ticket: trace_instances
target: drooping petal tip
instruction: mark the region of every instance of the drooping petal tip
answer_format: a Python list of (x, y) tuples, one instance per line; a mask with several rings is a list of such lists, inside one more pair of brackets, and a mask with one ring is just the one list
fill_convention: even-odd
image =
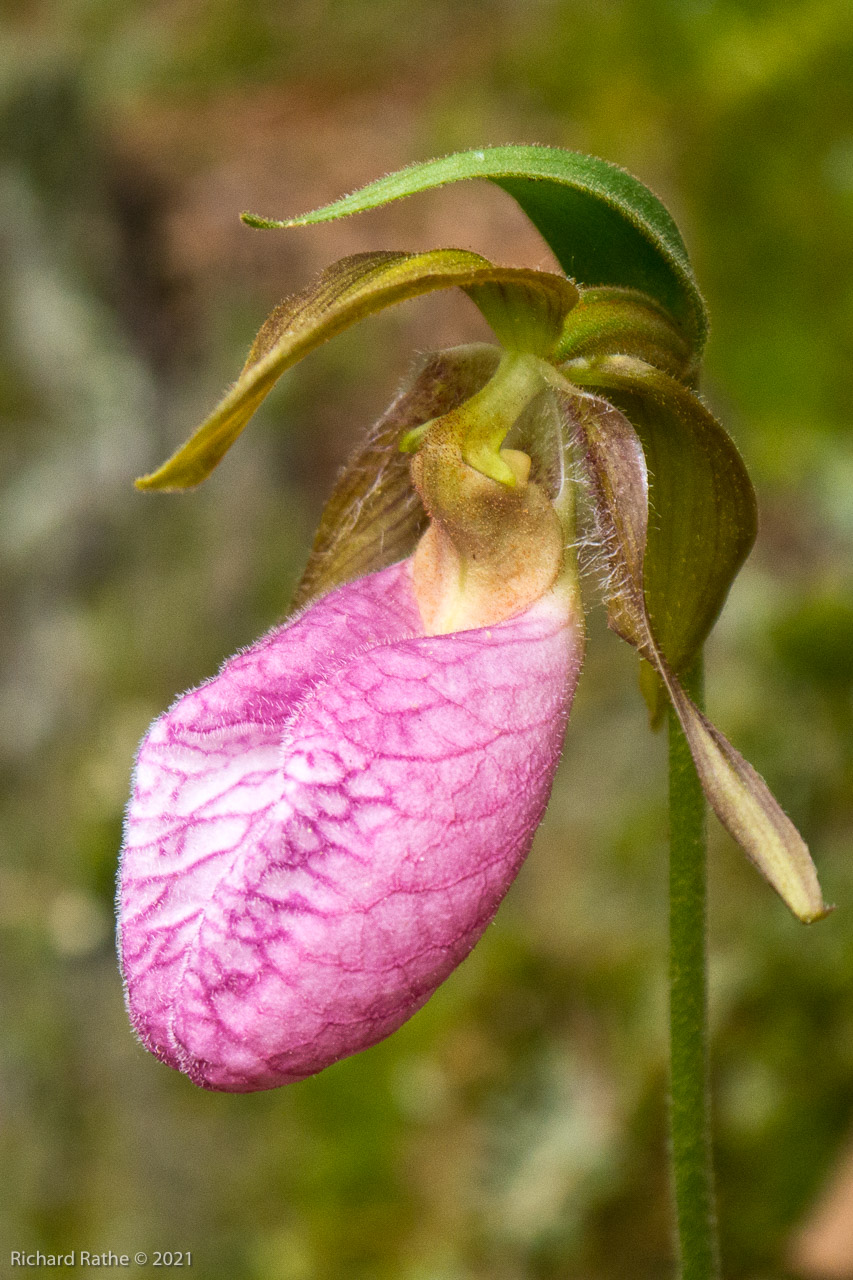
[(299, 1080), (386, 1037), (419, 1009), (480, 938), (521, 865), (546, 806), (582, 657), (582, 626), (573, 595), (555, 587), (521, 614), (489, 628), (425, 636), (406, 561), (336, 590), (228, 662), (215, 678), (184, 696), (152, 726), (140, 749), (127, 817), (119, 883), (120, 955), (130, 1016), (146, 1048), (205, 1088), (245, 1093)]

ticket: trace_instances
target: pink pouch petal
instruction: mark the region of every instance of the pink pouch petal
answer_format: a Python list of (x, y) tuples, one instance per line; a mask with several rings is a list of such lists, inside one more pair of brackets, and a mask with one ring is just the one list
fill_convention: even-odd
[(387, 1036), (422, 1005), (478, 940), (521, 865), (548, 798), (581, 659), (583, 637), (574, 607), (555, 589), (521, 615), (488, 629), (425, 637), (405, 562), (339, 589), (229, 662), (213, 680), (184, 696), (153, 725), (140, 750), (127, 822), (119, 885), (120, 951), (130, 1015), (146, 1047), (205, 1087), (233, 1091), (264, 1089), (302, 1078)]

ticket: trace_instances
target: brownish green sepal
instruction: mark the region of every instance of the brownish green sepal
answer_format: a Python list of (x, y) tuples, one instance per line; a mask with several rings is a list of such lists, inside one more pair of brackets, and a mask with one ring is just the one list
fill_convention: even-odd
[(259, 331), (239, 378), (195, 434), (158, 470), (135, 481), (140, 489), (182, 490), (202, 482), (222, 459), (282, 373), (327, 340), (366, 317), (396, 303), (437, 290), (457, 286), (465, 289), (495, 323), (500, 336), (508, 334), (513, 308), (530, 314), (521, 331), (534, 337), (538, 346), (553, 346), (567, 312), (577, 301), (577, 289), (562, 276), (533, 270), (495, 266), (477, 254), (458, 249), (441, 249), (423, 253), (379, 252), (356, 255), (333, 264), (315, 284), (277, 306)]
[(549, 379), (566, 412), (589, 478), (595, 505), (603, 551), (609, 564), (608, 614), (611, 627), (638, 650), (659, 676), (682, 724), (705, 795), (720, 820), (795, 915), (807, 924), (828, 914), (807, 846), (760, 776), (707, 719), (686, 694), (659, 645), (648, 607), (644, 582), (645, 556), (649, 526), (649, 480), (643, 447), (633, 425), (620, 410), (598, 396), (575, 387), (554, 370)]
[(572, 363), (563, 367), (572, 381), (596, 393), (621, 410), (633, 426), (642, 444), (648, 476), (650, 517), (646, 537), (643, 576), (645, 600), (656, 641), (671, 668), (680, 675), (690, 667), (717, 618), (736, 575), (753, 545), (757, 528), (757, 508), (752, 484), (734, 443), (696, 394), (676, 379), (636, 358), (613, 356)]

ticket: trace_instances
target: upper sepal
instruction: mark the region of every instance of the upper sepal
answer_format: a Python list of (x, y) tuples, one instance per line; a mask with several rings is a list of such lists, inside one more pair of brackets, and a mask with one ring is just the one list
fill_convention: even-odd
[(527, 349), (538, 355), (547, 355), (558, 340), (566, 314), (577, 301), (578, 291), (571, 282), (556, 274), (525, 269), (495, 266), (476, 253), (454, 249), (440, 249), (424, 253), (372, 252), (343, 259), (326, 269), (316, 283), (277, 306), (259, 331), (239, 378), (195, 434), (158, 470), (135, 481), (138, 488), (176, 490), (189, 488), (204, 480), (224, 456), (282, 373), (328, 339), (366, 317), (396, 303), (436, 290), (458, 286), (466, 290), (509, 349)]

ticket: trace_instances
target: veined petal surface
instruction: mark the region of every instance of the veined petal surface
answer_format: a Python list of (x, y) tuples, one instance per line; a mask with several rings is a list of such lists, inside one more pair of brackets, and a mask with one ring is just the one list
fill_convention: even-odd
[(229, 662), (214, 679), (182, 697), (151, 729), (140, 750), (127, 820), (119, 889), (120, 948), (129, 1012), (145, 1047), (204, 1087), (239, 1092), (269, 1088), (302, 1078), (385, 1037), (416, 1011), (475, 945), (518, 871), (547, 802), (582, 656), (582, 630), (574, 599), (557, 587), (520, 615), (487, 629), (427, 637), (412, 591), (408, 561), (339, 588)]

